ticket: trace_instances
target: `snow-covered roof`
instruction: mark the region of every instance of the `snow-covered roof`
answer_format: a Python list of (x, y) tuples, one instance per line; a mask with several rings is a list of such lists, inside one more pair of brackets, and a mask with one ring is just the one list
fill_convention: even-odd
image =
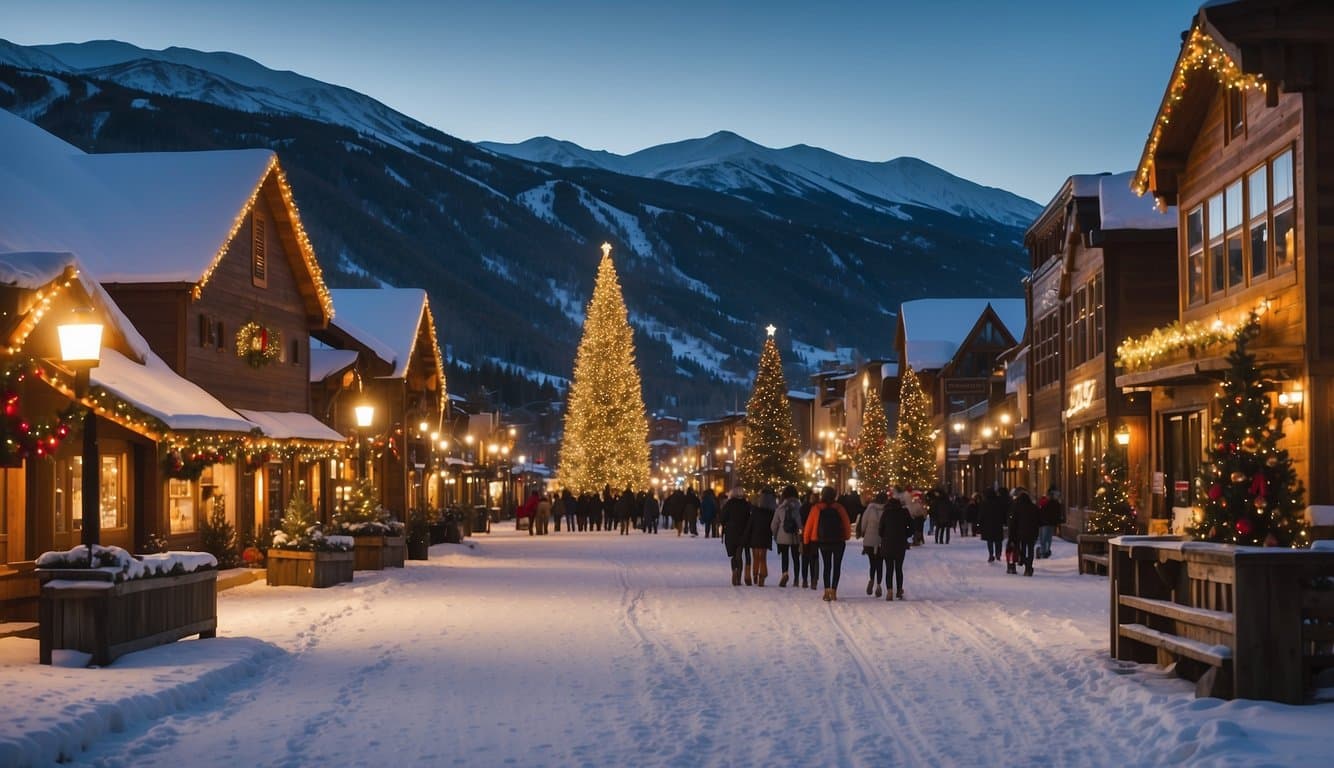
[(806, 400), (813, 400), (817, 397), (814, 393), (797, 390), (790, 390), (786, 393), (789, 399)]
[(151, 351), (142, 366), (113, 349), (103, 349), (100, 362), (90, 373), (90, 383), (103, 387), (134, 406), (160, 420), (173, 430), (194, 430), (249, 433), (256, 425), (222, 403), (197, 385), (179, 376)]
[(899, 375), (899, 367), (897, 362), (884, 362), (881, 367), (881, 376), (882, 380), (885, 379), (893, 378)]
[(1133, 170), (1100, 177), (1099, 186), (1100, 226), (1101, 230), (1144, 230), (1175, 229), (1178, 223), (1176, 207), (1170, 207), (1165, 211), (1159, 211), (1152, 196), (1139, 196), (1132, 190)]
[(915, 370), (935, 370), (947, 364), (975, 326), (989, 304), (1011, 335), (1017, 339), (1022, 337), (1026, 326), (1026, 308), (1024, 299), (953, 298), (949, 299), (922, 299), (902, 303), (900, 316), (903, 329), (906, 363)]
[[(0, 211), (0, 251), (62, 251), (74, 253), (103, 283), (197, 283), (205, 279), (235, 234), (263, 182), (277, 166), (277, 156), (267, 148), (195, 152), (87, 154), (10, 112), (0, 112)], [(323, 291), (322, 278), (303, 237), (298, 237), (319, 294)], [(301, 226), (295, 210), (288, 211), (299, 233)]]
[(309, 359), (310, 366), (309, 382), (318, 382), (355, 364), (359, 353), (354, 350), (344, 350), (330, 349), (312, 342)]
[(239, 413), (262, 429), (265, 435), (279, 439), (300, 439), (320, 441), (343, 442), (346, 437), (319, 421), (313, 416), (304, 412), (281, 412), (238, 409)]
[(1101, 180), (1107, 177), (1107, 172), (1097, 174), (1078, 174), (1068, 177), (1071, 185), (1071, 193), (1073, 197), (1098, 197)]
[(413, 288), (384, 288), (380, 289), (336, 289), (331, 292), (338, 316), (332, 323), (365, 345), (385, 361), (393, 365), (392, 378), (402, 378), (405, 374), (412, 355), (425, 308), (427, 297), (424, 290)]

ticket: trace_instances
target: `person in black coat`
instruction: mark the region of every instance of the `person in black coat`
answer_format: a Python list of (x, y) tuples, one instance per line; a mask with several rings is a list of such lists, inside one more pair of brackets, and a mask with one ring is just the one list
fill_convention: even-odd
[(1034, 551), (1039, 531), (1039, 510), (1025, 489), (1015, 489), (1010, 522), (1010, 541), (1017, 546), (1018, 562), (1024, 566), (1024, 576), (1033, 576)]
[[(900, 599), (904, 599), (903, 566), (909, 540), (915, 536), (915, 526), (912, 517), (899, 499), (887, 495), (879, 525), (880, 535), (880, 555), (884, 560), (886, 587), (886, 599), (892, 601), (896, 596)], [(897, 592), (894, 586), (897, 578)]]
[(773, 547), (772, 525), (777, 503), (773, 488), (765, 487), (761, 492), (759, 500), (751, 509), (751, 515), (746, 533), (747, 545), (751, 549), (752, 561), (747, 583), (762, 587), (767, 576), (767, 552)]
[[(751, 506), (745, 498), (744, 490), (738, 486), (730, 491), (728, 501), (723, 505), (720, 515), (723, 526), (723, 544), (731, 562), (733, 586), (740, 586), (742, 579), (743, 555), (747, 548), (747, 537), (751, 514)], [(752, 583), (751, 577), (748, 572), (745, 577), (747, 586)]]
[(979, 525), (981, 537), (986, 541), (988, 550), (988, 563), (999, 561), (1003, 556), (1003, 544), (1009, 511), (1006, 499), (994, 489), (988, 489), (979, 509)]

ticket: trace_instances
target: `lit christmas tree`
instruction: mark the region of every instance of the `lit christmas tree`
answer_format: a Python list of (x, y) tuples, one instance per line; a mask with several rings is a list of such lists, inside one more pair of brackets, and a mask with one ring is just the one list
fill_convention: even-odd
[(570, 390), (558, 471), (560, 482), (576, 493), (602, 490), (605, 484), (619, 490), (629, 486), (639, 490), (649, 487), (648, 426), (635, 354), (632, 330), (611, 256), (611, 245), (603, 244), (603, 256), (585, 317), (583, 337), (578, 348)]
[(929, 411), (929, 402), (913, 370), (905, 366), (901, 379), (898, 430), (892, 450), (893, 478), (896, 484), (919, 489), (928, 488), (936, 484), (935, 441), (933, 437)]
[(1301, 518), (1303, 490), (1298, 482), (1287, 451), (1276, 446), (1283, 436), (1281, 421), (1271, 419), (1271, 405), (1248, 345), (1259, 333), (1258, 319), (1254, 314), (1236, 333), (1234, 350), (1228, 355), (1230, 366), (1218, 395), (1207, 461), (1201, 467), (1196, 486), (1200, 521), (1189, 530), (1194, 537), (1209, 541), (1250, 545), (1297, 547), (1309, 544)]
[(1086, 521), (1086, 533), (1108, 535), (1134, 534), (1137, 530), (1137, 518), (1129, 502), (1127, 491), (1127, 468), (1123, 448), (1116, 446), (1103, 455), (1101, 464), (1102, 480), (1095, 492), (1090, 512)]
[(766, 485), (779, 489), (788, 484), (798, 484), (801, 479), (797, 440), (781, 359), (773, 337), (775, 327), (770, 325), (767, 329), (769, 335), (764, 345), (752, 393), (746, 408), (746, 435), (738, 460), (737, 471), (742, 485), (754, 493)]
[(862, 422), (854, 455), (854, 459), (861, 489), (876, 491), (888, 489), (893, 482), (892, 443), (889, 436), (887, 419), (878, 389), (868, 386), (868, 381), (864, 379), (865, 404), (862, 411)]

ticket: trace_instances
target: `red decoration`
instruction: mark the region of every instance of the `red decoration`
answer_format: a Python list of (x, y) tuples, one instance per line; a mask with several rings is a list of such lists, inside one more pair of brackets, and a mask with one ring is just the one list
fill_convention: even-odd
[(1247, 536), (1251, 534), (1253, 530), (1253, 522), (1247, 517), (1240, 517), (1236, 523), (1236, 530), (1239, 535)]
[(1208, 489), (1208, 498), (1212, 500), (1218, 500), (1222, 494), (1220, 485), (1214, 484)]
[(1255, 476), (1249, 491), (1253, 496), (1264, 497), (1267, 493), (1267, 481), (1263, 473), (1257, 473)]

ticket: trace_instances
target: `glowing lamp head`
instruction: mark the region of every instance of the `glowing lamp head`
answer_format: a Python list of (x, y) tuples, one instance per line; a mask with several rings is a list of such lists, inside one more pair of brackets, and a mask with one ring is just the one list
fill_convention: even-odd
[(1011, 422), (1011, 417), (1009, 413), (1001, 413), (999, 416), (1000, 423), (1003, 425), (1009, 425)]
[(963, 432), (965, 427), (964, 423), (956, 421), (952, 425), (952, 430), (957, 434)]
[(1116, 431), (1114, 435), (1114, 438), (1117, 444), (1123, 448), (1129, 446), (1131, 439), (1131, 435), (1129, 427), (1123, 423)]
[(59, 325), (57, 330), (59, 339), (61, 361), (68, 363), (95, 366), (100, 360), (103, 326), (90, 311), (79, 312), (70, 322)]
[(993, 428), (989, 426), (984, 426), (981, 431), (981, 434), (984, 439), (989, 439), (993, 436), (994, 432)]
[(354, 409), (356, 425), (360, 428), (365, 428), (371, 426), (374, 416), (374, 406), (367, 404), (363, 404), (355, 407)]
[(429, 426), (428, 422), (424, 421), (420, 421), (418, 427), (419, 425), (419, 433), (425, 434)]

